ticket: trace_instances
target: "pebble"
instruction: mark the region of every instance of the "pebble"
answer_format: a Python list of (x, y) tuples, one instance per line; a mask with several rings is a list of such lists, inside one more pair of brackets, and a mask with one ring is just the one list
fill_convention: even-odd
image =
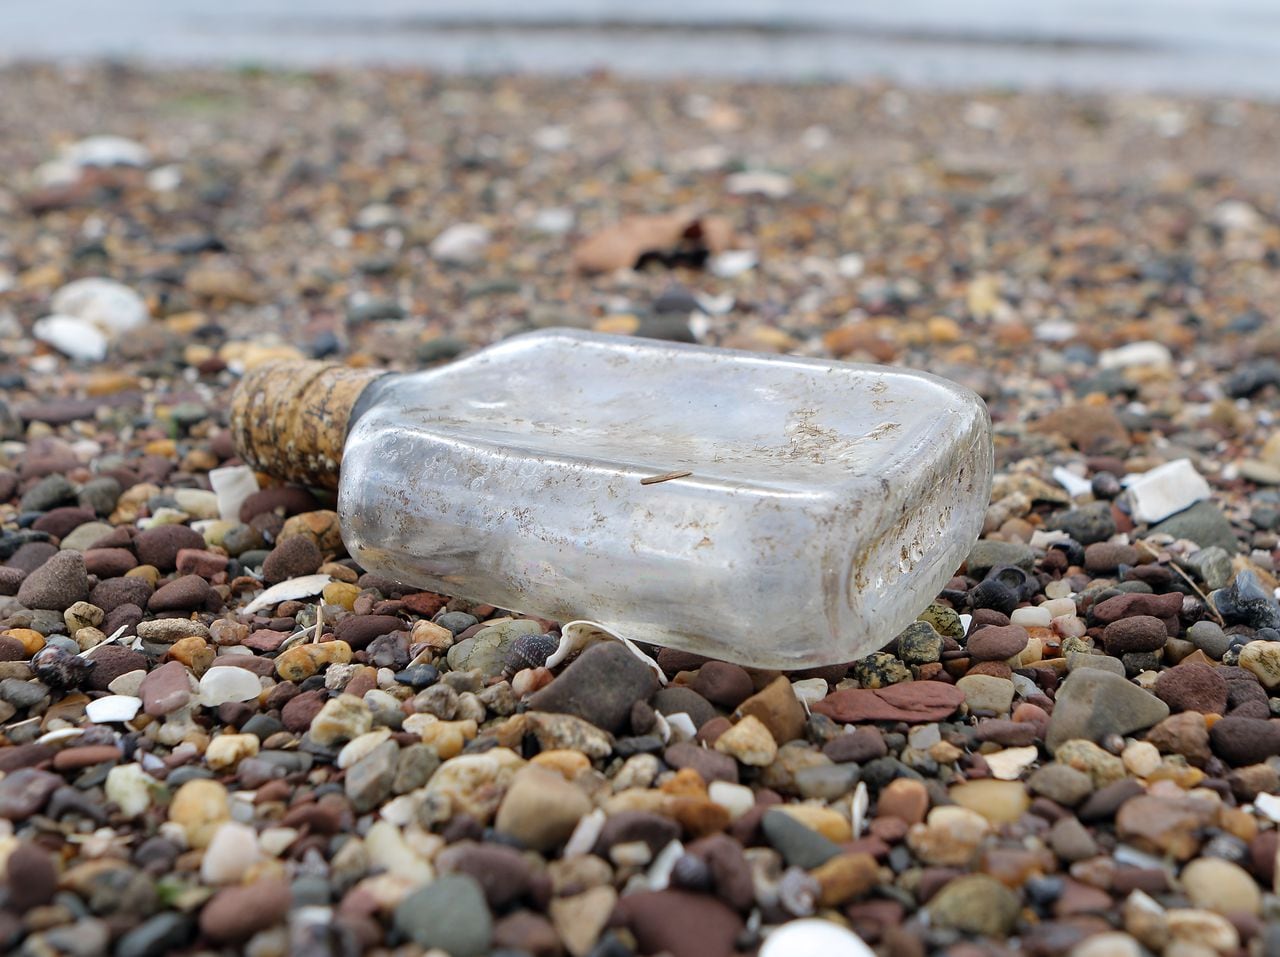
[(1021, 910), (1021, 903), (1017, 895), (994, 878), (979, 873), (957, 878), (949, 882), (930, 899), (927, 909), (932, 925), (1002, 939), (1010, 934)]
[(591, 811), (591, 802), (581, 790), (564, 779), (560, 774), (537, 767), (529, 767), (516, 773), (498, 808), (494, 826), (498, 832), (510, 835), (527, 847), (539, 851), (547, 851), (567, 841), (581, 819)]
[(1126, 734), (1153, 726), (1169, 715), (1169, 706), (1157, 697), (1116, 675), (1098, 669), (1086, 668), (1071, 672), (1058, 690), (1045, 741), (1050, 751), (1055, 751), (1062, 744), (1073, 739), (1098, 741), (1111, 734)]
[(1015, 690), (1013, 682), (1009, 679), (980, 674), (970, 674), (956, 681), (956, 687), (964, 696), (965, 703), (971, 712), (985, 712), (1000, 715), (1010, 713)]
[(743, 928), (743, 919), (716, 897), (679, 890), (641, 891), (620, 898), (615, 912), (632, 931), (642, 953), (670, 953), (672, 957), (702, 957), (709, 954), (730, 954)]
[(979, 629), (970, 636), (965, 647), (971, 658), (978, 661), (1000, 661), (1009, 659), (1021, 653), (1028, 643), (1029, 635), (1025, 628), (1017, 624), (1011, 624), (1007, 626), (989, 626)]
[(657, 681), (652, 670), (618, 642), (606, 642), (593, 645), (586, 650), (546, 687), (534, 693), (529, 699), (529, 707), (534, 710), (572, 714), (612, 733), (621, 730), (631, 713), (632, 705), (648, 698), (657, 688)]
[(142, 699), (144, 712), (154, 717), (162, 717), (187, 706), (191, 701), (196, 688), (195, 682), (187, 668), (179, 661), (171, 661), (150, 671), (141, 683), (137, 694)]
[(813, 711), (838, 722), (851, 724), (872, 721), (903, 721), (914, 723), (943, 720), (951, 716), (965, 700), (965, 693), (956, 686), (934, 681), (913, 681), (878, 689), (847, 689), (834, 692), (812, 707)]
[(442, 876), (408, 894), (395, 909), (394, 924), (398, 931), (422, 948), (438, 948), (454, 957), (482, 957), (489, 952), (493, 934), (492, 919), (481, 888), (473, 878), (458, 874)]
[(151, 612), (194, 611), (204, 608), (214, 594), (209, 583), (197, 575), (184, 575), (159, 587), (150, 597), (147, 607)]
[(741, 764), (759, 767), (769, 766), (776, 759), (778, 751), (777, 745), (769, 731), (761, 721), (752, 715), (746, 715), (732, 727), (717, 738), (715, 745), (716, 751), (731, 756)]
[(804, 708), (796, 697), (789, 680), (784, 676), (779, 676), (754, 695), (742, 702), (736, 713), (743, 716), (752, 716), (760, 721), (779, 745), (800, 738), (803, 732), (806, 715)]
[(261, 859), (257, 836), (253, 828), (233, 821), (227, 821), (220, 824), (213, 833), (201, 859), (200, 872), (201, 879), (210, 884), (219, 885), (239, 883)]
[[(1174, 667), (1160, 672), (1152, 688), (1153, 693), (1168, 705), (1171, 712), (1195, 711), (1207, 714), (1224, 714), (1228, 703), (1228, 684), (1215, 668), (1199, 662), (1184, 662)], [(1243, 667), (1243, 652), (1241, 658)]]
[(800, 957), (804, 955), (821, 954), (825, 957), (872, 957), (874, 951), (855, 933), (831, 921), (813, 918), (788, 921), (768, 933), (759, 952), (759, 957)]
[(761, 820), (762, 831), (772, 847), (780, 853), (789, 865), (810, 869), (816, 868), (840, 854), (840, 846), (781, 810), (771, 810), (766, 812)]
[(245, 941), (254, 934), (275, 925), (284, 919), (290, 907), (292, 896), (289, 886), (285, 881), (273, 878), (265, 878), (248, 885), (229, 887), (217, 891), (201, 911), (199, 921), (200, 931), (216, 943), (227, 944)]
[(1182, 888), (1194, 907), (1208, 910), (1225, 915), (1242, 912), (1257, 916), (1262, 910), (1262, 895), (1257, 883), (1251, 875), (1237, 864), (1215, 857), (1204, 857), (1192, 861), (1186, 865), (1179, 878)]
[(37, 568), (29, 573), (18, 588), (17, 599), (20, 604), (30, 609), (47, 609), (61, 612), (78, 602), (87, 600), (90, 596), (90, 585), (83, 557), (80, 553), (67, 551), (56, 553)]

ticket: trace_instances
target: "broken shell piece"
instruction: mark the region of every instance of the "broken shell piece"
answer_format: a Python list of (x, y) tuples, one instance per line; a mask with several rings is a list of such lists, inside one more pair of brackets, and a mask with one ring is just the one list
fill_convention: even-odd
[(86, 706), (86, 715), (90, 721), (96, 724), (124, 722), (131, 721), (142, 707), (142, 700), (136, 697), (121, 695), (109, 695), (90, 702)]
[(319, 594), (331, 580), (330, 576), (322, 574), (314, 574), (285, 581), (266, 589), (244, 609), (243, 614), (252, 614), (258, 610), (290, 600), (298, 600)]
[(561, 637), (559, 646), (545, 662), (545, 667), (554, 669), (570, 657), (579, 653), (591, 644), (610, 639), (620, 641), (634, 655), (654, 670), (660, 684), (665, 685), (667, 681), (665, 674), (654, 659), (643, 652), (629, 639), (596, 622), (579, 620), (565, 623), (561, 629)]

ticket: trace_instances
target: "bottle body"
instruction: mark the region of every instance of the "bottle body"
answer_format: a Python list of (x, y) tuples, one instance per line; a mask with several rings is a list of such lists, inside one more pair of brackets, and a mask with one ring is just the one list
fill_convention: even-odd
[(979, 398), (956, 385), (922, 374), (552, 329), (518, 336), (444, 369), (379, 380), (362, 399), (343, 453), (338, 509), (348, 550), (366, 568), (423, 587), (557, 620), (591, 618), (631, 638), (759, 667), (796, 668), (852, 660), (887, 643), (930, 601), (964, 558), (981, 528), (993, 473), (989, 418)]

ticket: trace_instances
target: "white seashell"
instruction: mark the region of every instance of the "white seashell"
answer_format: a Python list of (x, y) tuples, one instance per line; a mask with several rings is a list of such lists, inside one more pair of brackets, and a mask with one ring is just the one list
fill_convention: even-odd
[(142, 700), (136, 697), (121, 695), (109, 695), (89, 702), (86, 706), (86, 715), (90, 721), (97, 724), (123, 722), (131, 721), (142, 707)]
[(70, 358), (82, 361), (99, 362), (106, 358), (108, 343), (106, 336), (91, 322), (73, 316), (54, 314), (37, 320), (32, 329), (36, 339), (49, 345)]
[(81, 319), (93, 324), (106, 335), (113, 337), (148, 323), (150, 314), (145, 301), (132, 288), (113, 280), (95, 276), (74, 281), (60, 288), (52, 297), (51, 308), (53, 313)]
[(297, 600), (318, 594), (331, 580), (330, 576), (322, 574), (314, 574), (285, 581), (266, 589), (244, 609), (243, 614), (251, 614), (263, 608), (289, 600)]
[(667, 681), (666, 676), (654, 660), (642, 651), (630, 640), (600, 623), (583, 620), (575, 620), (562, 625), (560, 643), (556, 650), (545, 662), (546, 667), (555, 668), (571, 656), (583, 650), (589, 645), (598, 641), (610, 639), (622, 642), (625, 647), (654, 671), (660, 684), (665, 685)]
[(1038, 747), (1032, 746), (1009, 748), (984, 755), (993, 777), (999, 780), (1010, 781), (1018, 780), (1024, 770), (1037, 761), (1039, 756)]

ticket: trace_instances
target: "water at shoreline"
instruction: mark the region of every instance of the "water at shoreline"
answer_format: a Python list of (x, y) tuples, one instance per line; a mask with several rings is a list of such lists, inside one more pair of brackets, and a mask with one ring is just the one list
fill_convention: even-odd
[(429, 3), (406, 0), (317, 0), (302, 7), (287, 0), (226, 0), (214, 6), (200, 0), (103, 4), (96, 0), (48, 0), (0, 11), (0, 60), (121, 58), (150, 63), (253, 64), (290, 66), (379, 65), (423, 67), (458, 72), (581, 73), (598, 67), (633, 76), (706, 75), (789, 80), (882, 78), (911, 85), (1130, 90), (1280, 96), (1280, 10), (1262, 0), (1130, 0), (1126, 3), (1050, 2), (1027, 4), (1011, 0), (977, 0), (960, 10), (945, 0), (903, 0), (887, 10), (884, 5), (836, 0), (703, 0), (699, 3), (651, 0), (641, 10), (619, 0), (547, 0), (532, 11), (509, 0), (435, 0)]

